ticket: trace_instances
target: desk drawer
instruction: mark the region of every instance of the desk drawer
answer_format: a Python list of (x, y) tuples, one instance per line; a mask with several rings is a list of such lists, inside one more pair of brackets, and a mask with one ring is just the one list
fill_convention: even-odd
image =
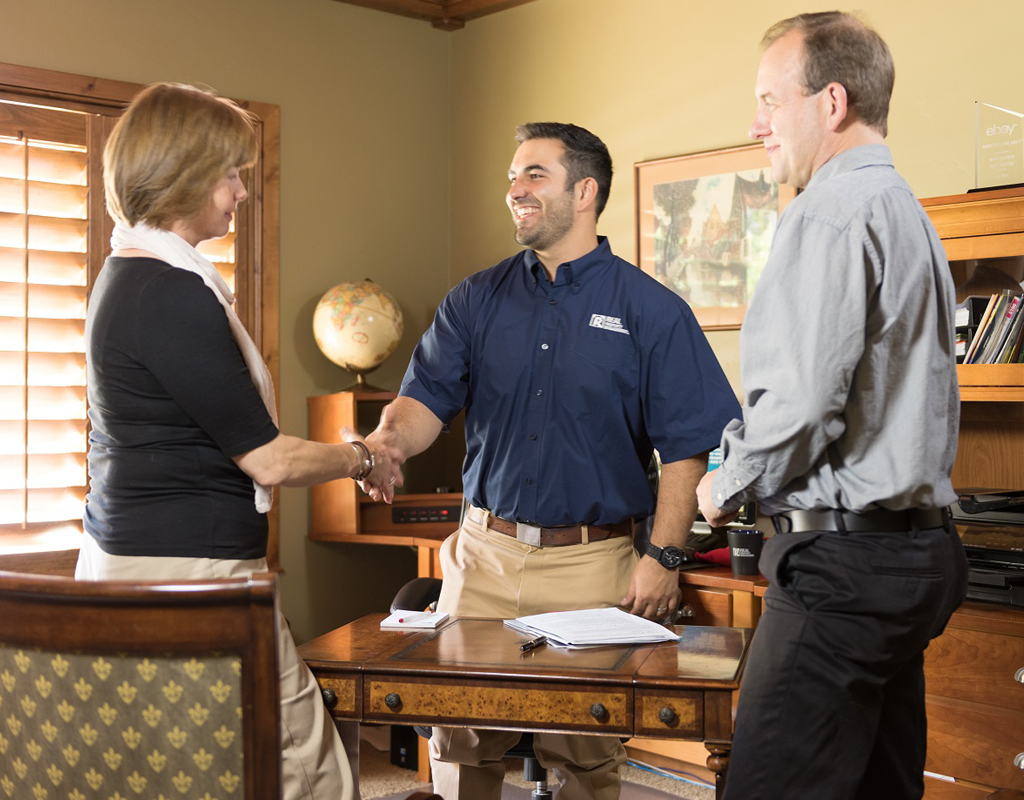
[(931, 643), (925, 653), (926, 690), (929, 694), (965, 700), (1024, 712), (1024, 639), (1014, 636), (948, 627), (946, 631)]
[(702, 739), (704, 730), (703, 707), (703, 698), (700, 692), (670, 692), (651, 690), (637, 690), (635, 704), (636, 736), (672, 737), (682, 739)]
[[(392, 679), (368, 680), (364, 686), (364, 717), (365, 721), (406, 724), (418, 723), (478, 727), (513, 727), (527, 729), (574, 731), (630, 736), (633, 724), (632, 688), (596, 687), (579, 690), (563, 689), (547, 684), (453, 679), (439, 684), (437, 679), (423, 680), (411, 676)], [(593, 707), (598, 704), (603, 707), (604, 713)]]
[(1024, 770), (1015, 764), (1015, 758), (1024, 761), (1024, 728), (1019, 711), (929, 696), (926, 703), (928, 723), (928, 736), (926, 770), (932, 772), (990, 786), (1024, 790)]
[[(332, 717), (342, 719), (358, 719), (361, 713), (357, 703), (360, 698), (358, 690), (358, 679), (354, 677), (320, 674), (315, 676), (322, 693), (325, 693), (324, 701)], [(329, 696), (334, 702), (328, 701)], [(329, 692), (334, 694), (325, 695)]]
[(693, 610), (694, 616), (678, 620), (681, 624), (707, 626), (728, 627), (732, 625), (733, 609), (733, 597), (731, 591), (713, 588), (681, 585), (681, 605), (689, 605)]

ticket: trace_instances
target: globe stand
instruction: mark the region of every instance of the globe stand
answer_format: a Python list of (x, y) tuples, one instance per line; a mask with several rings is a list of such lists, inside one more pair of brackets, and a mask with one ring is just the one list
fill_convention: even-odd
[(379, 392), (386, 392), (387, 390), (383, 388), (375, 386), (366, 382), (365, 377), (366, 372), (356, 372), (356, 383), (350, 385), (342, 390), (346, 392), (364, 393)]

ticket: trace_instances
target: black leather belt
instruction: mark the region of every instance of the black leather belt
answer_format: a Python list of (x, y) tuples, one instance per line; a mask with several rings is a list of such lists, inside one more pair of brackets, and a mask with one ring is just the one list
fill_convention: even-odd
[(944, 526), (949, 517), (948, 508), (933, 508), (896, 511), (881, 509), (863, 512), (855, 512), (830, 509), (818, 510), (794, 510), (780, 513), (771, 517), (777, 534), (811, 531), (865, 532), (888, 532), (932, 529)]

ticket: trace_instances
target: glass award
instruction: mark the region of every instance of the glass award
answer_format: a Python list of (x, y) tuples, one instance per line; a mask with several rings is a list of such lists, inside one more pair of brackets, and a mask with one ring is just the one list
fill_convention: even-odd
[(986, 103), (976, 102), (976, 188), (994, 188), (1024, 183), (1024, 114), (997, 107)]

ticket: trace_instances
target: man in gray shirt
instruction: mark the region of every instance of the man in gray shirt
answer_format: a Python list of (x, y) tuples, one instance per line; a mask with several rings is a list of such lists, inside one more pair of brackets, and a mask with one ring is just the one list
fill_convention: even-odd
[(959, 400), (954, 359), (954, 289), (941, 242), (908, 185), (895, 171), (884, 139), (894, 72), (890, 51), (879, 35), (850, 15), (829, 11), (783, 20), (768, 31), (755, 89), (758, 105), (750, 136), (764, 141), (775, 180), (805, 189), (785, 210), (741, 334), (744, 417), (729, 424), (723, 435), (723, 465), (700, 482), (700, 510), (712, 525), (726, 523), (742, 503), (756, 498), (772, 517), (777, 533), (765, 546), (760, 568), (770, 584), (744, 678), (725, 797), (738, 800), (761, 798), (920, 798), (926, 744), (923, 651), (965, 596), (966, 560), (945, 507), (956, 499), (949, 478), (956, 450)]

